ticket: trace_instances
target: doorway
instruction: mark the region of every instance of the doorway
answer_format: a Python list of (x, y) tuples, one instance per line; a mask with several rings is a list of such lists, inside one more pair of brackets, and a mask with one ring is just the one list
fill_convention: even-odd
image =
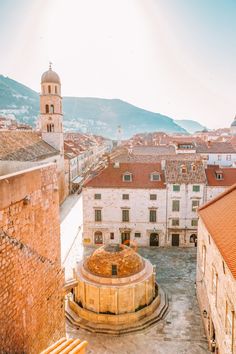
[(179, 234), (172, 234), (172, 246), (179, 246), (180, 241)]
[(130, 232), (122, 232), (121, 235), (121, 243), (127, 245), (125, 246), (130, 246)]
[(150, 236), (150, 246), (157, 246), (155, 247), (159, 246), (159, 237), (158, 233), (151, 233)]

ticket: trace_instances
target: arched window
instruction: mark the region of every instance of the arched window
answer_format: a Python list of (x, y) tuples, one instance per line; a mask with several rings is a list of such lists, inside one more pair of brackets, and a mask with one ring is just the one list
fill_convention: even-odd
[(57, 86), (55, 86), (55, 94), (57, 94)]
[(47, 124), (47, 132), (54, 132), (54, 124)]
[(103, 239), (102, 232), (100, 231), (96, 231), (94, 234), (94, 243), (97, 244), (103, 244)]
[(46, 113), (49, 113), (49, 106), (50, 105), (46, 104), (45, 109)]
[(50, 106), (50, 113), (52, 113), (53, 115), (54, 111), (54, 105), (52, 103)]
[(51, 87), (52, 86), (48, 85), (48, 92), (50, 95), (51, 91)]

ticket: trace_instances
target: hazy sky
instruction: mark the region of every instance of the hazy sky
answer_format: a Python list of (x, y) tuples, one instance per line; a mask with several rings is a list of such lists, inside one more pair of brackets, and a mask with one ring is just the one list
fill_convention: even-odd
[(53, 61), (53, 68), (61, 77), (63, 95), (114, 98), (120, 98), (143, 108), (171, 116), (177, 119), (195, 119), (211, 128), (229, 126), (236, 113), (236, 0), (0, 0), (0, 73), (17, 80), (38, 91), (40, 90), (40, 76), (48, 67), (48, 62)]

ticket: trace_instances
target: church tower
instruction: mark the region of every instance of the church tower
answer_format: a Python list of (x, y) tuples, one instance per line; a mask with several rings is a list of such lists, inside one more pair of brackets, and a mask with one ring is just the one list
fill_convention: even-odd
[(59, 198), (60, 203), (62, 203), (68, 193), (68, 189), (65, 180), (64, 153), (63, 121), (62, 105), (61, 88), (61, 84), (60, 79), (57, 73), (53, 71), (50, 63), (48, 71), (44, 72), (41, 78), (40, 108), (40, 129), (43, 140), (50, 145), (55, 148), (59, 152), (57, 156), (53, 156), (53, 162), (56, 162), (58, 178)]
[(41, 127), (42, 139), (59, 151), (62, 156), (64, 155), (63, 123), (62, 103), (61, 90), (61, 84), (60, 79), (57, 73), (53, 71), (50, 63), (48, 71), (44, 72), (41, 78), (40, 110), (40, 123)]

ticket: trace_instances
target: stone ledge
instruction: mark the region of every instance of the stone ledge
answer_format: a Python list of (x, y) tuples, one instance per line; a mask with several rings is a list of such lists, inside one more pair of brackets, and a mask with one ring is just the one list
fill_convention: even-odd
[(159, 288), (160, 300), (159, 306), (156, 309), (151, 315), (136, 320), (135, 322), (123, 324), (114, 324), (96, 323), (83, 319), (76, 314), (69, 306), (68, 301), (66, 304), (66, 318), (68, 323), (73, 327), (77, 329), (81, 328), (86, 330), (92, 333), (107, 334), (117, 336), (133, 333), (141, 332), (153, 326), (158, 322), (163, 319), (166, 315), (169, 307), (168, 296), (166, 292)]

